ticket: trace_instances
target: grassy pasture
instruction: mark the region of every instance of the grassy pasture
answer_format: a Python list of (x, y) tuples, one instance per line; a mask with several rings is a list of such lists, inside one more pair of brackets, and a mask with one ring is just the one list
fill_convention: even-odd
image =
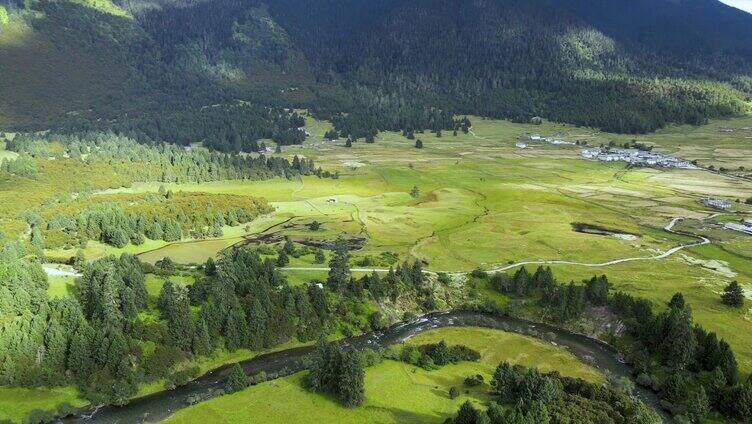
[[(308, 392), (303, 386), (304, 373), (264, 383), (237, 393), (213, 399), (180, 411), (166, 422), (180, 424), (206, 422), (229, 423), (253, 422), (278, 423), (291, 422), (308, 423), (331, 422), (409, 423), (436, 423), (455, 413), (458, 407), (467, 400), (479, 403), (490, 400), (488, 382), (498, 362), (504, 361), (538, 367), (545, 371), (557, 370), (564, 375), (580, 377), (596, 383), (604, 378), (598, 371), (580, 362), (565, 350), (527, 337), (495, 330), (475, 328), (448, 328), (432, 330), (421, 334), (406, 342), (413, 344), (431, 343), (444, 339), (450, 344), (462, 343), (481, 352), (481, 361), (448, 365), (438, 370), (428, 371), (406, 364), (388, 360), (366, 370), (366, 400), (363, 406), (351, 409), (343, 408), (327, 396)], [(468, 389), (462, 385), (466, 376), (484, 374), (486, 384)], [(453, 385), (463, 392), (457, 399), (449, 399), (448, 391)]]
[(141, 253), (138, 256), (141, 261), (153, 264), (166, 257), (170, 257), (173, 261), (186, 264), (195, 263), (203, 263), (210, 257), (215, 257), (217, 253), (241, 241), (243, 238), (231, 238), (227, 239), (221, 239), (179, 242), (168, 244), (163, 247)]
[(15, 422), (21, 422), (24, 417), (31, 411), (35, 409), (48, 410), (56, 410), (59, 405), (67, 403), (75, 407), (82, 407), (88, 403), (78, 397), (77, 390), (73, 387), (43, 388), (10, 388), (0, 387), (0, 419), (8, 419)]
[(47, 292), (50, 298), (60, 298), (70, 296), (72, 292), (72, 289), (75, 284), (75, 278), (66, 276), (48, 276), (48, 280), (49, 286)]
[[(394, 133), (381, 133), (374, 144), (359, 142), (345, 149), (342, 141), (324, 141), (322, 135), (328, 125), (308, 119), (312, 135), (304, 146), (285, 146), (282, 155), (311, 157), (327, 169), (338, 169), (342, 175), (337, 181), (306, 177), (297, 181), (229, 182), (173, 186), (173, 190), (200, 191), (267, 197), (278, 210), (264, 218), (273, 221), (309, 222), (314, 219), (323, 223), (322, 237), (341, 232), (366, 237), (366, 246), (355, 257), (393, 251), (402, 260), (412, 258), (425, 260), (430, 270), (468, 270), (526, 260), (558, 259), (594, 263), (627, 257), (650, 257), (680, 244), (693, 242), (693, 238), (668, 233), (662, 229), (674, 217), (688, 217), (693, 225), (678, 227), (693, 231), (704, 226), (700, 221), (718, 212), (698, 203), (702, 195), (742, 199), (752, 195), (752, 183), (703, 171), (626, 168), (623, 164), (581, 160), (577, 147), (531, 143), (531, 149), (516, 149), (515, 139), (529, 134), (558, 135), (567, 140), (584, 140), (591, 144), (637, 141), (654, 145), (656, 150), (679, 154), (718, 166), (749, 157), (752, 141), (741, 129), (729, 134), (717, 130), (721, 127), (742, 128), (752, 122), (752, 118), (718, 121), (702, 127), (670, 127), (655, 134), (636, 136), (613, 135), (548, 122), (538, 126), (473, 118), (473, 134), (416, 134), (424, 143), (424, 149), (414, 149), (414, 142)], [(743, 285), (752, 286), (751, 258), (752, 238), (729, 235), (721, 229), (720, 247), (708, 246), (684, 251), (662, 261), (631, 262), (602, 268), (562, 265), (553, 267), (561, 280), (580, 279), (593, 274), (607, 273), (617, 288), (661, 304), (675, 292), (683, 291), (692, 305), (696, 320), (731, 342), (739, 356), (742, 369), (752, 371), (752, 310), (731, 310), (718, 303), (718, 294), (732, 278), (711, 268), (712, 260), (729, 269)], [(572, 222), (588, 223), (642, 235), (635, 240), (573, 232)], [(319, 271), (286, 271), (293, 283), (324, 275)], [(298, 229), (277, 228), (282, 235), (307, 236)], [(128, 191), (154, 191), (155, 185), (132, 186)], [(743, 215), (752, 216), (751, 208), (740, 204), (734, 207)], [(418, 199), (407, 195), (414, 185), (421, 191)]]
[(559, 371), (563, 375), (579, 378), (592, 382), (604, 382), (604, 377), (599, 371), (580, 361), (565, 349), (548, 344), (531, 337), (490, 329), (471, 327), (452, 327), (432, 330), (419, 334), (408, 340), (405, 344), (418, 345), (438, 342), (443, 340), (449, 345), (462, 344), (481, 353), (481, 359), (478, 364), (467, 363), (470, 365), (480, 365), (484, 371), (480, 373), (490, 377), (497, 365), (503, 361), (528, 367), (535, 367), (544, 372)]
[[(661, 304), (682, 290), (698, 322), (732, 343), (743, 372), (752, 372), (752, 309), (731, 309), (718, 302), (722, 287), (735, 278), (752, 294), (752, 238), (717, 229), (705, 230), (703, 220), (717, 213), (697, 202), (702, 195), (741, 199), (752, 196), (752, 183), (702, 171), (646, 169), (627, 169), (621, 164), (580, 160), (576, 147), (533, 144), (529, 150), (514, 147), (516, 137), (535, 133), (588, 141), (591, 145), (635, 140), (654, 145), (656, 149), (717, 166), (743, 166), (752, 149), (752, 137), (740, 130), (723, 134), (717, 128), (749, 126), (751, 118), (715, 122), (703, 127), (670, 127), (653, 134), (638, 137), (607, 134), (551, 123), (536, 126), (473, 118), (473, 134), (416, 134), (424, 143), (424, 149), (414, 149), (414, 142), (394, 133), (381, 133), (373, 145), (357, 141), (351, 149), (343, 148), (344, 141), (322, 141), (329, 124), (308, 119), (311, 136), (304, 146), (283, 147), (283, 155), (290, 158), (295, 154), (315, 159), (325, 169), (341, 171), (339, 180), (307, 177), (298, 180), (234, 181), (166, 186), (173, 190), (266, 197), (276, 209), (245, 226), (225, 227), (223, 238), (171, 244), (148, 240), (142, 245), (118, 249), (91, 241), (83, 251), (88, 259), (125, 252), (141, 255), (142, 260), (152, 262), (167, 256), (179, 262), (201, 262), (243, 238), (271, 232), (296, 238), (332, 238), (341, 233), (365, 238), (365, 248), (353, 254), (354, 262), (365, 256), (391, 252), (401, 259), (422, 258), (431, 270), (468, 270), (525, 260), (558, 259), (593, 263), (620, 258), (651, 256), (695, 239), (669, 233), (662, 229), (674, 216), (691, 218), (677, 227), (714, 238), (714, 245), (686, 250), (661, 261), (632, 262), (601, 268), (557, 264), (553, 269), (560, 281), (579, 280), (594, 274), (607, 273), (614, 287)], [(28, 230), (18, 214), (68, 194), (106, 189), (110, 192), (155, 192), (160, 184), (136, 184), (128, 188), (129, 180), (96, 163), (84, 168), (71, 167), (68, 160), (39, 160), (37, 179), (0, 178), (0, 229), (7, 234), (21, 234)], [(642, 235), (635, 240), (573, 232), (570, 223), (582, 222)], [(326, 277), (326, 271), (285, 270), (285, 274), (293, 285)], [(49, 293), (53, 298), (70, 294), (71, 278), (51, 277)], [(733, 212), (710, 220), (719, 223), (752, 216), (752, 208), (735, 204)], [(299, 376), (294, 376), (274, 391), (300, 397)], [(207, 367), (254, 355), (252, 351), (217, 356), (207, 361)], [(376, 406), (368, 417), (384, 423), (399, 420)], [(291, 258), (291, 267), (320, 267), (310, 257)], [(339, 418), (330, 399), (319, 398), (314, 405)], [(151, 297), (155, 299), (164, 281), (150, 277), (147, 283)], [(427, 412), (433, 422), (437, 416), (428, 390), (426, 404), (414, 410)], [(70, 258), (76, 250), (45, 251), (50, 258)], [(400, 364), (386, 364), (384, 372), (405, 373)], [(310, 232), (305, 226), (315, 219), (323, 224), (318, 232)], [(161, 382), (142, 389), (142, 394), (161, 389)], [(457, 406), (440, 398), (448, 414)], [(414, 185), (421, 191), (417, 199), (408, 195)], [(271, 400), (272, 393), (263, 392), (258, 395)], [(309, 403), (312, 395), (302, 392)]]

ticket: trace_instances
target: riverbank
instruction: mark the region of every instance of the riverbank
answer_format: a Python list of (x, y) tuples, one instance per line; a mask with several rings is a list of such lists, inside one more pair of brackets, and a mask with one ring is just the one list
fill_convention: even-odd
[[(372, 332), (340, 341), (344, 345), (359, 349), (384, 347), (403, 341), (428, 330), (437, 328), (471, 326), (495, 329), (528, 336), (563, 347), (580, 360), (597, 369), (609, 378), (631, 378), (631, 369), (621, 359), (615, 349), (601, 341), (549, 325), (507, 316), (473, 311), (448, 311), (432, 313), (395, 324), (384, 330)], [(65, 423), (106, 423), (133, 422), (147, 418), (151, 421), (161, 421), (189, 405), (189, 400), (197, 398), (208, 399), (221, 393), (229, 373), (230, 366), (226, 365), (210, 372), (175, 390), (159, 392), (136, 400), (122, 407), (110, 406), (79, 411), (77, 416), (65, 419)], [(268, 375), (287, 376), (303, 370), (305, 357), (312, 352), (312, 347), (301, 347), (257, 356), (240, 364), (247, 374), (254, 374), (263, 371)], [(635, 396), (657, 411), (660, 411), (658, 397), (651, 391), (638, 387), (635, 391)]]

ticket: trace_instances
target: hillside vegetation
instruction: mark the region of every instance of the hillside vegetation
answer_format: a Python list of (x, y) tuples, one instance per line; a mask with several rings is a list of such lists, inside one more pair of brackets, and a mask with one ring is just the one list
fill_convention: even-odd
[[(4, 6), (0, 22), (0, 126), (15, 129), (112, 129), (145, 138), (187, 143), (213, 137), (211, 144), (226, 149), (250, 148), (249, 140), (236, 141), (238, 133), (254, 140), (276, 136), (287, 144), (301, 141), (283, 133), (289, 129), (268, 107), (306, 107), (333, 121), (340, 137), (365, 138), (384, 130), (450, 130), (457, 126), (443, 117), (469, 113), (526, 122), (536, 116), (623, 133), (650, 132), (671, 122), (701, 124), (709, 118), (743, 114), (752, 88), (752, 16), (710, 0), (694, 2), (631, 2), (629, 8), (616, 1), (489, 0), (459, 3), (450, 1), (281, 0), (273, 2), (226, 0), (195, 2), (44, 0)], [(242, 119), (221, 119), (226, 106), (243, 100)]]

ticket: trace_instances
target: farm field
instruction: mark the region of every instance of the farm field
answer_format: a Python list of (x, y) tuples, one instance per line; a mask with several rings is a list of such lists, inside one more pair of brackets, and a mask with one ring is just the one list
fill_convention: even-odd
[[(463, 381), (468, 375), (482, 374), (487, 383), (498, 364), (503, 361), (531, 367), (538, 367), (543, 371), (558, 371), (567, 376), (579, 377), (592, 382), (603, 382), (603, 376), (596, 370), (580, 362), (565, 350), (527, 337), (495, 330), (475, 328), (448, 328), (427, 331), (409, 340), (409, 344), (434, 343), (444, 339), (449, 345), (461, 343), (481, 353), (480, 361), (446, 365), (440, 369), (429, 371), (399, 362), (387, 360), (366, 370), (365, 385), (365, 404), (353, 409), (343, 408), (334, 400), (324, 395), (308, 392), (303, 386), (305, 372), (257, 385), (237, 393), (220, 397), (182, 410), (166, 421), (170, 423), (196, 423), (203, 422), (234, 423), (263, 421), (271, 424), (294, 421), (304, 423), (332, 422), (425, 423), (436, 423), (455, 413), (458, 407), (467, 400), (480, 404), (488, 400), (489, 383), (471, 388), (463, 387)], [(462, 388), (460, 396), (451, 400), (447, 394), (452, 386)]]

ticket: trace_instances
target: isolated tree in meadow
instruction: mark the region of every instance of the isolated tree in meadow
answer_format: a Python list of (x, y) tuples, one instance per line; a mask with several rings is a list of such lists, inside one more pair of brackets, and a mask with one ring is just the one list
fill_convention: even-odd
[(346, 140), (345, 147), (350, 148), (352, 147), (353, 142), (351, 138), (349, 138)]
[(420, 149), (424, 148), (423, 147), (423, 141), (419, 139), (417, 139), (415, 143), (415, 148)]
[(744, 295), (743, 291), (741, 287), (737, 281), (732, 281), (725, 289), (721, 296), (722, 302), (727, 305), (738, 308), (743, 306), (744, 302)]
[(285, 237), (285, 242), (282, 248), (282, 252), (283, 252), (288, 255), (293, 255), (295, 251), (295, 246), (290, 237)]
[(322, 249), (318, 249), (315, 251), (314, 258), (314, 262), (318, 264), (321, 264), (325, 262), (326, 258)]
[(450, 399), (454, 399), (458, 397), (460, 394), (459, 390), (454, 386), (452, 386), (449, 390), (448, 394)]
[(309, 225), (309, 229), (312, 231), (318, 231), (321, 227), (321, 223), (316, 220), (313, 220)]
[(410, 196), (414, 198), (418, 198), (420, 195), (420, 191), (418, 187), (414, 185), (410, 192)]

